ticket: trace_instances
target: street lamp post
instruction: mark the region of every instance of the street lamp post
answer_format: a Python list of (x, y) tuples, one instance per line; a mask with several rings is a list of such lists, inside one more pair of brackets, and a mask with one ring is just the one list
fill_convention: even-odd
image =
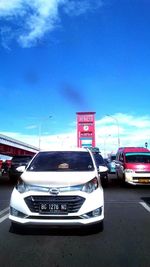
[(51, 114), (50, 116), (47, 117), (49, 118), (46, 118), (39, 123), (39, 151), (41, 147), (41, 132), (42, 126), (42, 122), (48, 119), (52, 118)]
[(106, 158), (107, 157), (106, 152), (106, 139), (112, 135), (110, 134), (106, 136), (105, 134), (104, 141), (104, 157)]
[(117, 135), (118, 149), (120, 146), (120, 140), (119, 127), (119, 123), (117, 118), (112, 116), (112, 115), (107, 114), (106, 116), (110, 117), (115, 120), (117, 127)]

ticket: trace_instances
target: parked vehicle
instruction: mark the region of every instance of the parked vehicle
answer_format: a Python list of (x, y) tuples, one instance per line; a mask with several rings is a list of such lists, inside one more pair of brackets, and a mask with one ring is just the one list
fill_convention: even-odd
[(107, 160), (107, 165), (109, 174), (110, 173), (116, 173), (116, 166), (115, 162), (116, 158), (116, 154), (110, 154)]
[(9, 218), (12, 223), (12, 228), (15, 232), (20, 225), (23, 226), (34, 226), (41, 225), (50, 227), (57, 226), (71, 226), (75, 227), (94, 226), (94, 229), (103, 230), (104, 210), (104, 203), (103, 190), (99, 178), (98, 170), (92, 153), (89, 149), (83, 148), (75, 148), (77, 149), (65, 150), (45, 151), (39, 152), (31, 161), (27, 168), (23, 167), (18, 167), (17, 170), (23, 172), (18, 183), (15, 187), (12, 193), (10, 203), (10, 211)]
[(141, 147), (122, 147), (124, 148), (119, 148), (116, 157), (116, 172), (118, 179), (120, 179), (124, 182), (134, 185), (141, 185), (146, 184), (146, 185), (150, 184), (150, 152), (147, 148)]
[(8, 168), (8, 173), (10, 181), (14, 183), (16, 183), (21, 174), (21, 172), (20, 172), (16, 169), (20, 166), (24, 166), (26, 167), (32, 158), (34, 156), (28, 155), (16, 155), (18, 156), (14, 156), (11, 161), (11, 165), (9, 169)]

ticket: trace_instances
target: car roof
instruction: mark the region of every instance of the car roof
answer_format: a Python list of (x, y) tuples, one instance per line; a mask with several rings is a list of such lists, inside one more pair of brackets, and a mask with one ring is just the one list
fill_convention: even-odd
[(150, 150), (146, 148), (142, 147), (121, 147), (123, 148), (120, 148), (119, 147), (118, 152), (126, 152), (124, 153), (131, 152), (150, 152)]
[(66, 152), (64, 151), (73, 152), (85, 152), (89, 151), (89, 149), (84, 147), (80, 148), (79, 147), (69, 148), (60, 148), (62, 147), (58, 148), (58, 146), (55, 150), (55, 148), (46, 150), (41, 150), (37, 153), (44, 152), (52, 152), (56, 151), (57, 152), (62, 152), (60, 151), (64, 152), (62, 151)]

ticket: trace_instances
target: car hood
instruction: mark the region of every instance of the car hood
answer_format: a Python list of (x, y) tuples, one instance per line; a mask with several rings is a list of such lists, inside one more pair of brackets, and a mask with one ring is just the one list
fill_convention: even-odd
[(77, 185), (84, 184), (92, 179), (96, 176), (96, 172), (95, 171), (81, 172), (33, 172), (25, 171), (21, 176), (21, 178), (24, 182), (28, 184), (44, 186), (56, 187), (72, 186)]

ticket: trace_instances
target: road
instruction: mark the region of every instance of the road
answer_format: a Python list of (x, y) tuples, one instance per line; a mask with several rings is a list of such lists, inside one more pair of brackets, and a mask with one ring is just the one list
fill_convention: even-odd
[(10, 227), (10, 222), (8, 218), (8, 209), (10, 196), (12, 187), (7, 180), (0, 180), (0, 263), (2, 267), (20, 267), (30, 266), (34, 267), (38, 266), (42, 267), (74, 267), (79, 266), (86, 267), (90, 266), (103, 267), (150, 267), (150, 206), (148, 202), (150, 199), (150, 186), (145, 186), (125, 188), (119, 185), (115, 179), (115, 175), (110, 175), (109, 186), (104, 189), (105, 201), (105, 218), (104, 231), (99, 233), (84, 232), (80, 230), (67, 230), (56, 229), (50, 230), (35, 229), (29, 230), (19, 234), (12, 233)]

